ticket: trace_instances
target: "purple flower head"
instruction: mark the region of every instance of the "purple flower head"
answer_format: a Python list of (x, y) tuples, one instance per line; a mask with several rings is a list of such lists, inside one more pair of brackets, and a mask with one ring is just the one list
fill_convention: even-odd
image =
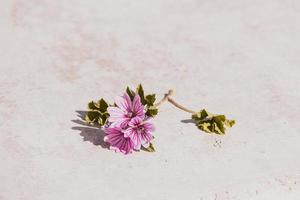
[(133, 119), (137, 118), (144, 119), (145, 117), (145, 112), (144, 107), (141, 102), (140, 97), (139, 95), (135, 95), (133, 101), (132, 101), (127, 93), (125, 93), (122, 97), (118, 96), (115, 100), (117, 107), (108, 107), (108, 112), (110, 116), (108, 120), (108, 121), (112, 123), (111, 126), (122, 127), (126, 127)]
[(134, 96), (132, 101), (129, 96), (126, 92), (122, 97), (120, 96), (115, 99), (116, 106), (107, 107), (109, 108), (107, 110), (110, 115), (108, 119), (108, 125), (104, 128), (106, 135), (104, 139), (106, 142), (110, 143), (110, 149), (127, 154), (132, 152), (132, 150), (140, 150), (142, 145), (145, 147), (149, 145), (151, 140), (153, 139), (152, 133), (154, 130), (154, 125), (146, 120), (150, 119), (145, 115), (145, 110), (143, 106), (139, 95)]
[(133, 142), (129, 137), (125, 137), (124, 134), (124, 133), (120, 127), (109, 127), (104, 129), (106, 134), (105, 138), (104, 136), (104, 141), (110, 143), (110, 149), (115, 150), (115, 152), (120, 152), (124, 154), (126, 154), (131, 153), (134, 147), (134, 143)]
[(128, 123), (128, 127), (125, 131), (124, 129), (124, 135), (125, 137), (129, 137), (132, 141), (134, 145), (134, 149), (139, 150), (141, 147), (141, 145), (146, 146), (147, 146), (152, 139), (153, 139), (152, 132), (154, 131), (154, 127), (153, 124), (142, 120), (141, 118), (134, 118)]

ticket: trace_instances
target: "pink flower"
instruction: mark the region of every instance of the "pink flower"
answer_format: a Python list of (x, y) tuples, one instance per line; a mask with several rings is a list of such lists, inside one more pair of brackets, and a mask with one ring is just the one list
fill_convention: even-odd
[(104, 141), (110, 143), (110, 149), (115, 150), (115, 152), (120, 152), (126, 154), (131, 153), (134, 147), (134, 143), (133, 142), (129, 137), (125, 137), (124, 134), (124, 133), (120, 127), (113, 127), (111, 128), (109, 127), (104, 129), (106, 134), (105, 138), (104, 136)]
[(110, 148), (117, 152), (121, 152), (125, 154), (131, 153), (134, 149), (139, 150), (143, 144), (143, 146), (149, 145), (150, 142), (153, 138), (152, 133), (154, 130), (153, 124), (144, 120), (146, 119), (144, 107), (141, 102), (140, 95), (135, 95), (132, 101), (129, 96), (126, 92), (122, 97), (117, 97), (115, 100), (116, 107), (108, 107), (109, 119), (108, 117), (109, 125), (104, 129), (106, 134), (104, 140), (110, 144)]
[(108, 120), (108, 121), (112, 123), (111, 127), (112, 126), (116, 126), (125, 127), (127, 126), (129, 122), (136, 118), (144, 119), (145, 117), (145, 112), (144, 107), (141, 102), (140, 97), (139, 95), (135, 95), (133, 101), (132, 101), (127, 93), (125, 93), (122, 97), (118, 96), (115, 100), (117, 107), (108, 107), (108, 112), (110, 116)]
[(132, 141), (134, 145), (134, 149), (139, 150), (141, 147), (141, 145), (146, 146), (147, 146), (152, 139), (153, 139), (152, 132), (154, 131), (154, 127), (153, 124), (144, 121), (140, 118), (134, 118), (127, 124), (129, 125), (127, 129), (125, 130), (124, 131), (124, 136), (127, 137), (131, 138)]

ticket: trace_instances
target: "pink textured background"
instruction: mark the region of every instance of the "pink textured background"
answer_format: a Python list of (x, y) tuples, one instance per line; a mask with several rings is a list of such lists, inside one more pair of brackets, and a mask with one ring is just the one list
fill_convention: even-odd
[[(108, 200), (122, 199), (126, 200), (139, 199), (147, 200), (184, 199), (198, 200), (273, 199), (300, 199), (300, 133), (300, 2), (295, 0), (265, 0), (226, 1), (218, 0), (188, 0), (182, 1), (160, 0), (156, 1), (66, 0), (0, 0), (0, 195), (1, 200), (103, 199)], [(193, 124), (179, 122), (190, 117), (167, 104), (162, 107), (155, 121), (156, 128), (155, 139), (156, 153), (141, 152), (126, 156), (108, 151), (101, 142), (98, 130), (80, 124), (76, 111), (85, 109), (88, 101), (102, 97), (111, 101), (116, 94), (120, 94), (128, 84), (133, 87), (142, 82), (148, 92), (156, 92), (160, 98), (170, 87), (176, 91), (175, 100), (194, 109), (206, 108), (212, 112), (225, 114), (237, 120), (237, 125), (222, 137), (206, 134), (197, 130)]]

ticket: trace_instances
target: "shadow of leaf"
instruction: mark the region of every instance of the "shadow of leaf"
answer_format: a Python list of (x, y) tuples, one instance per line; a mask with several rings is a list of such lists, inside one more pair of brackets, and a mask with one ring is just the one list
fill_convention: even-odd
[(195, 120), (191, 119), (184, 119), (186, 120), (181, 120), (182, 123), (189, 123), (196, 124)]
[(73, 122), (82, 126), (76, 126), (72, 127), (73, 130), (77, 130), (80, 131), (79, 135), (83, 137), (83, 141), (88, 141), (95, 145), (99, 145), (103, 148), (107, 148), (110, 146), (104, 140), (105, 132), (99, 126), (88, 124), (84, 121), (85, 116), (87, 112), (85, 111), (76, 111), (77, 115), (80, 119), (70, 120)]

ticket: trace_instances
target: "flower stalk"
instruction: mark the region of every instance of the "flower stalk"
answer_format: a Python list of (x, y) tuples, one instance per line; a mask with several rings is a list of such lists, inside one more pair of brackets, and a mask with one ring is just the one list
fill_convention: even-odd
[(174, 93), (174, 91), (173, 90), (169, 90), (168, 93), (165, 94), (164, 98), (155, 105), (155, 108), (159, 107), (161, 104), (167, 101), (172, 104), (176, 107), (186, 112), (193, 114), (197, 113), (196, 112), (185, 107), (181, 105), (171, 98), (171, 97)]

